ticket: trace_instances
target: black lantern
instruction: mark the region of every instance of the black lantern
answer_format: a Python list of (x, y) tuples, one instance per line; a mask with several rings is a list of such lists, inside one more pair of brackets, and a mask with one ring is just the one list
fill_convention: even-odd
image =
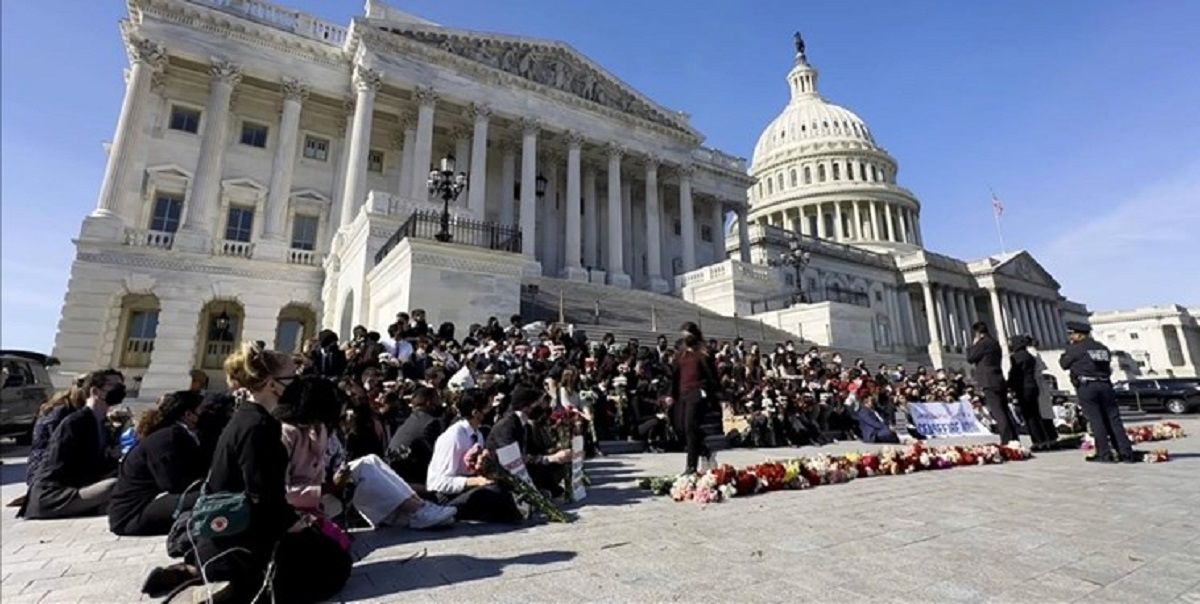
[(776, 266), (790, 266), (794, 268), (795, 282), (797, 291), (793, 296), (793, 304), (807, 303), (807, 297), (804, 291), (803, 274), (804, 270), (811, 260), (811, 253), (804, 250), (800, 240), (793, 232), (788, 243), (788, 250), (781, 253), (778, 260), (769, 263)]
[(535, 180), (535, 189), (536, 197), (540, 199), (545, 196), (548, 181), (542, 174), (538, 174)]
[(215, 335), (217, 340), (222, 341), (227, 341), (232, 339), (229, 329), (231, 324), (231, 319), (226, 309), (222, 309), (222, 312), (214, 319)]
[(467, 174), (463, 172), (455, 172), (455, 156), (447, 155), (441, 160), (439, 168), (431, 170), (428, 180), (428, 189), (431, 195), (435, 195), (441, 198), (443, 202), (443, 210), (440, 223), (440, 232), (434, 236), (438, 241), (447, 242), (453, 238), (449, 230), (449, 213), (448, 206), (450, 202), (456, 200), (467, 185)]

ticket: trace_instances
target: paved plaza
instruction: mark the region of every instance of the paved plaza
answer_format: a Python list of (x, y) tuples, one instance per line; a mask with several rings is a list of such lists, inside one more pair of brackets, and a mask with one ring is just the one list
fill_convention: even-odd
[[(484, 525), (464, 525), (434, 533), (395, 529), (359, 534), (355, 547), (358, 563), (342, 597), (346, 601), (528, 602), (607, 601), (1027, 602), (1200, 602), (1200, 419), (1182, 421), (1192, 437), (1155, 445), (1168, 447), (1175, 459), (1159, 466), (1084, 464), (1078, 451), (1046, 453), (1026, 462), (866, 479), (804, 491), (778, 492), (704, 507), (651, 496), (633, 485), (639, 476), (679, 471), (682, 454), (620, 455), (589, 462), (593, 486), (573, 525), (542, 524), (513, 529)], [(119, 538), (109, 534), (102, 518), (24, 523), (4, 508), (0, 595), (5, 604), (29, 602), (135, 602), (145, 571), (166, 561), (163, 538)], [(6, 502), (23, 491), (23, 451), (5, 448), (2, 495)], [(813, 450), (744, 450), (724, 451), (720, 461), (740, 465)], [(840, 443), (820, 450), (841, 453), (868, 446)]]

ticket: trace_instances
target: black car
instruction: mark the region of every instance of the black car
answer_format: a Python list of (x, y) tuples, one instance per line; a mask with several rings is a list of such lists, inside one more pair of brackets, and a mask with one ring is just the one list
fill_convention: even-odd
[(1119, 382), (1114, 386), (1118, 404), (1142, 410), (1165, 410), (1173, 414), (1181, 414), (1200, 408), (1200, 381), (1193, 379), (1171, 378), (1169, 379), (1138, 379), (1125, 382)]

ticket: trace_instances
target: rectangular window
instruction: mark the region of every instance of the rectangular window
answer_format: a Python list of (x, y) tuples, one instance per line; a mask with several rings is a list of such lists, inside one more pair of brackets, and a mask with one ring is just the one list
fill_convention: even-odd
[(172, 106), (169, 127), (170, 129), (192, 133), (197, 133), (201, 114), (199, 110), (192, 109), (178, 106)]
[(370, 150), (368, 154), (368, 172), (381, 173), (383, 172), (384, 152), (379, 150)]
[(243, 122), (241, 136), (240, 140), (241, 144), (261, 148), (265, 148), (267, 143), (268, 126), (248, 121)]
[(712, 228), (708, 225), (701, 225), (701, 240), (705, 242), (712, 242), (713, 238), (713, 232)]
[(673, 222), (673, 228), (675, 236), (680, 236), (682, 231), (681, 228), (681, 222), (677, 220)]
[(329, 140), (323, 138), (307, 135), (305, 138), (303, 154), (305, 158), (321, 161), (327, 161), (329, 148)]
[(131, 311), (128, 320), (127, 335), (121, 357), (121, 365), (127, 367), (147, 367), (150, 363), (150, 356), (153, 351), (157, 328), (159, 314), (157, 310), (150, 310), (146, 311)]
[(234, 206), (229, 208), (225, 239), (228, 241), (249, 242), (251, 238), (254, 214), (254, 209)]
[(149, 228), (154, 231), (172, 233), (178, 231), (183, 203), (182, 196), (171, 194), (157, 194)]
[(130, 313), (128, 335), (129, 338), (147, 339), (152, 339), (156, 337), (156, 333), (158, 321), (158, 310), (150, 311), (134, 311)]
[(318, 218), (314, 216), (300, 215), (295, 215), (293, 223), (291, 245), (291, 249), (306, 250), (310, 251), (314, 249), (317, 236)]

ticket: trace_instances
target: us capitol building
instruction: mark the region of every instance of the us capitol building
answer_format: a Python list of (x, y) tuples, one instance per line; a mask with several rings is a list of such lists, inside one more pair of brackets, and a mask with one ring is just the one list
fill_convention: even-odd
[[(1009, 333), (1033, 333), (1047, 348), (1062, 344), (1063, 321), (1088, 316), (1085, 308), (1060, 296), (1058, 283), (1024, 251), (965, 262), (924, 250), (918, 198), (897, 184), (897, 166), (856, 114), (824, 100), (800, 39), (787, 83), (792, 99), (758, 139), (752, 163), (703, 145), (687, 114), (658, 104), (564, 43), (442, 27), (373, 0), (347, 28), (259, 0), (131, 0), (121, 31), (130, 59), (124, 97), (96, 208), (82, 223), (54, 351), (65, 375), (111, 365), (140, 380), (141, 399), (183, 387), (192, 368), (219, 374), (222, 358), (246, 339), (293, 351), (323, 326), (347, 335), (354, 324), (381, 330), (401, 309), (426, 308), (431, 322), (471, 323), (520, 312), (523, 283), (553, 281), (595, 288), (644, 291), (638, 297), (749, 318), (809, 341), (884, 360), (962, 366), (970, 322), (981, 318)], [(428, 180), (456, 181), (460, 194), (430, 195)]]

